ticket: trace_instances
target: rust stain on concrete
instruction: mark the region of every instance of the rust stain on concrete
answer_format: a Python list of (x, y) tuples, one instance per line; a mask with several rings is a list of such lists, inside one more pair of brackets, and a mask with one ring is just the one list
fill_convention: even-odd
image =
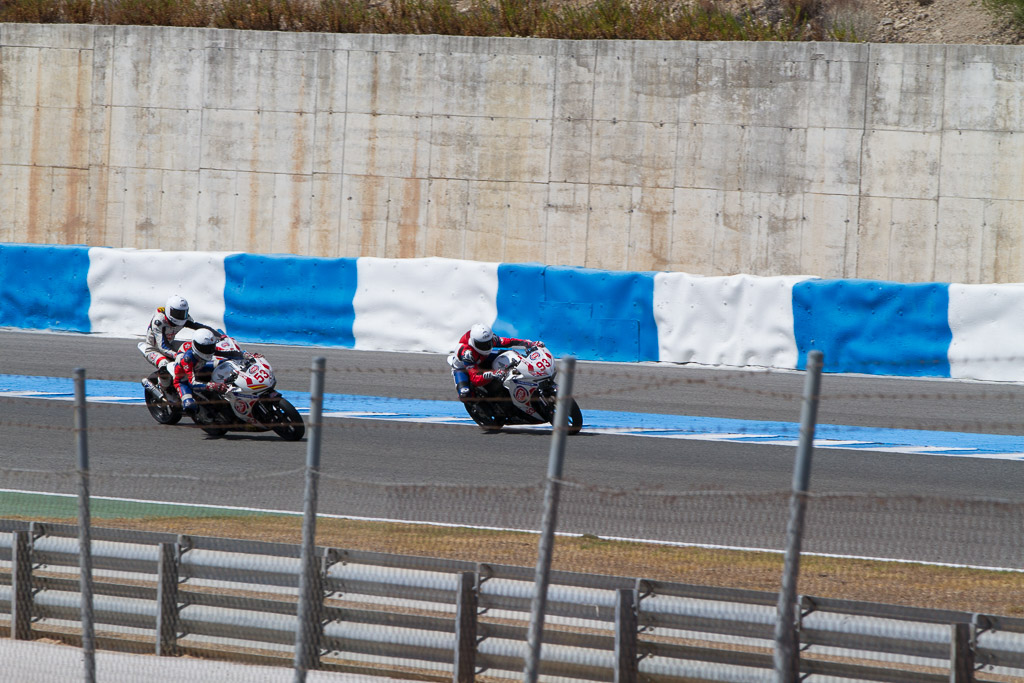
[(359, 256), (379, 256), (378, 250), (379, 246), (376, 234), (376, 227), (378, 211), (377, 200), (383, 179), (375, 176), (362, 176), (361, 206), (362, 212), (357, 223), (360, 234), (360, 243)]
[(288, 245), (289, 253), (298, 254), (308, 253), (308, 249), (304, 250), (300, 249), (299, 242), (300, 233), (303, 225), (301, 207), (303, 203), (302, 198), (302, 194), (293, 186), (298, 184), (293, 182), (291, 197), (291, 207), (290, 211), (291, 219), (289, 226), (289, 236)]
[[(387, 179), (376, 175), (378, 131), (376, 116), (372, 112), (369, 116), (369, 127), (367, 134), (365, 176), (362, 176), (362, 214), (359, 222), (360, 238), (359, 256), (384, 256), (377, 236), (378, 204), (382, 183), (387, 183)], [(376, 91), (378, 78), (376, 58), (374, 64), (374, 74), (372, 80), (372, 88)], [(386, 222), (389, 207), (385, 205), (383, 215)], [(390, 200), (389, 192), (384, 201)], [(390, 189), (384, 184), (385, 189)]]
[(77, 169), (88, 169), (89, 134), (87, 105), (91, 88), (91, 60), (86, 60), (87, 52), (79, 49), (77, 57), (75, 99), (71, 125), (70, 157), (69, 162), (72, 168), (65, 178), (67, 184), (60, 238), (64, 244), (78, 244), (87, 242), (86, 223), (83, 207), (84, 203), (83, 198), (88, 198), (88, 172)]
[[(403, 180), (402, 202), (398, 218), (398, 258), (412, 258), (418, 255), (416, 247), (420, 218), (420, 207), (422, 192), (422, 184), (419, 179), (412, 177)], [(417, 148), (414, 144), (412, 163), (412, 169), (417, 168)]]
[(65, 177), (66, 187), (64, 210), (64, 216), (59, 234), (60, 244), (80, 244), (85, 242), (85, 228), (86, 224), (81, 210), (82, 184), (82, 173), (78, 171), (72, 171)]
[[(50, 176), (49, 169), (34, 164), (29, 171), (28, 177), (27, 208), (28, 214), (26, 223), (27, 243), (43, 243), (47, 241), (42, 233), (45, 228), (43, 224), (49, 212), (45, 210), (48, 205), (49, 193), (46, 181)], [(35, 147), (35, 140), (33, 140), (33, 155)], [(38, 123), (33, 125), (38, 128)]]
[(251, 171), (248, 175), (249, 177), (249, 187), (247, 229), (247, 233), (245, 250), (254, 253), (261, 251), (257, 248), (258, 243), (258, 233), (261, 213), (260, 208), (260, 174)]
[(251, 143), (251, 148), (253, 152), (252, 166), (248, 169), (249, 191), (246, 242), (242, 247), (244, 250), (255, 253), (261, 250), (257, 249), (258, 242), (258, 233), (260, 221), (260, 175), (257, 170), (261, 138), (261, 112), (257, 112)]
[[(302, 229), (301, 202), (299, 198), (298, 185), (300, 177), (309, 177), (305, 168), (312, 168), (312, 163), (307, 164), (308, 155), (312, 153), (306, 135), (304, 116), (304, 112), (298, 112), (298, 123), (293, 142), (292, 152), (293, 172), (296, 176), (291, 179), (291, 186), (290, 219), (288, 227), (287, 242), (289, 253), (298, 254), (304, 254), (309, 250), (300, 248), (300, 238)], [(304, 86), (300, 89), (299, 101), (304, 101)], [(300, 81), (305, 84), (305, 77)]]
[(420, 204), (422, 192), (422, 184), (418, 178), (408, 178), (403, 181), (402, 205), (399, 217), (398, 228), (399, 258), (412, 258), (417, 256), (416, 246), (420, 217)]

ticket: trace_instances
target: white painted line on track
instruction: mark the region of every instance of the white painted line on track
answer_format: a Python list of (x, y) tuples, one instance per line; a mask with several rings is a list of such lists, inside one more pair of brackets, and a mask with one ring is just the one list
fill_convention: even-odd
[[(397, 524), (428, 526), (443, 528), (522, 533), (540, 535), (538, 530), (400, 519), (317, 513), (317, 518)], [(302, 516), (303, 512), (262, 508), (146, 500), (105, 496), (91, 496), (92, 499), (145, 505), (210, 509), (212, 511), (224, 510), (290, 516)], [(911, 560), (866, 556), (808, 552), (804, 551), (801, 555), (849, 560), (861, 560), (989, 571), (1024, 573), (1024, 569)], [(599, 539), (644, 544), (656, 546), (763, 553), (783, 555), (785, 551), (764, 548), (681, 542), (602, 535)], [(78, 494), (71, 494), (0, 488), (0, 495), (8, 493), (66, 498), (76, 498)], [(595, 535), (567, 532), (556, 532), (557, 537), (576, 538)]]

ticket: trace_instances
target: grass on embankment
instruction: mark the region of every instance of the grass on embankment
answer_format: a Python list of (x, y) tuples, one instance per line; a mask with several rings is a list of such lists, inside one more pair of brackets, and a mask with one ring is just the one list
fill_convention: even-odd
[(852, 17), (857, 5), (850, 0), (782, 0), (763, 16), (748, 10), (733, 12), (717, 0), (388, 0), (173, 0), (147, 1), (137, 0), (7, 0), (0, 4), (0, 22), (186, 26), (252, 30), (526, 37), (566, 39), (693, 40), (856, 40)]
[[(1011, 616), (1024, 615), (1024, 572), (1004, 572), (907, 563), (803, 556), (798, 587), (800, 594)], [(575, 537), (557, 536), (552, 568), (577, 572), (644, 578), (721, 587), (778, 591), (783, 562), (782, 554), (668, 546), (606, 540), (591, 536)], [(322, 518), (317, 521), (317, 544), (323, 546), (531, 567), (536, 565), (538, 535), (529, 533)], [(301, 517), (282, 515), (120, 518), (104, 519), (97, 526), (299, 544), (301, 540)], [(75, 519), (50, 519), (44, 521), (75, 524)]]

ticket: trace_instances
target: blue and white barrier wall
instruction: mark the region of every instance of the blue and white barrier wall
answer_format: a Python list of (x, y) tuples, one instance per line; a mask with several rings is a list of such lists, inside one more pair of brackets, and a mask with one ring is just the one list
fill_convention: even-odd
[(246, 341), (397, 351), (447, 352), (474, 322), (491, 323), (498, 334), (544, 340), (557, 355), (572, 354), (583, 360), (654, 361), (745, 367), (804, 369), (808, 350), (823, 350), (826, 371), (1024, 381), (1024, 285), (905, 284), (862, 280), (824, 280), (806, 276), (770, 277), (749, 276), (704, 277), (678, 273), (623, 272), (526, 264), (486, 263), (446, 259), (315, 258), (286, 255), (184, 252), (0, 243), (0, 327), (73, 331), (123, 337), (141, 336), (154, 309), (176, 292), (190, 300), (194, 317)]

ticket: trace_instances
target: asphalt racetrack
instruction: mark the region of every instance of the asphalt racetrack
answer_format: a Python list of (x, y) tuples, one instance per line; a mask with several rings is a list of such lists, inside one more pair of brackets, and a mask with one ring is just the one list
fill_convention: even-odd
[[(783, 547), (804, 376), (797, 372), (750, 372), (655, 364), (630, 365), (580, 362), (574, 388), (584, 415), (584, 432), (568, 439), (560, 530), (609, 537), (779, 550)], [(1024, 569), (1020, 529), (1024, 527), (1022, 386), (1006, 384), (825, 374), (822, 383), (818, 436), (827, 439), (814, 452), (805, 551)], [(323, 431), (320, 513), (377, 518), (537, 529), (550, 444), (550, 430), (509, 428), (490, 435), (467, 423), (443, 356), (246, 344), (264, 353), (275, 368), (279, 389), (307, 406), (312, 358), (327, 357), (326, 393), (332, 397)], [(91, 389), (87, 418), (93, 495), (117, 498), (301, 511), (306, 442), (287, 443), (272, 433), (233, 433), (216, 440), (185, 423), (172, 427), (157, 425), (138, 401), (112, 396), (108, 402)], [(76, 453), (70, 400), (45, 388), (83, 366), (90, 381), (123, 390), (149, 372), (134, 340), (0, 330), (0, 487), (8, 491), (74, 492)]]

